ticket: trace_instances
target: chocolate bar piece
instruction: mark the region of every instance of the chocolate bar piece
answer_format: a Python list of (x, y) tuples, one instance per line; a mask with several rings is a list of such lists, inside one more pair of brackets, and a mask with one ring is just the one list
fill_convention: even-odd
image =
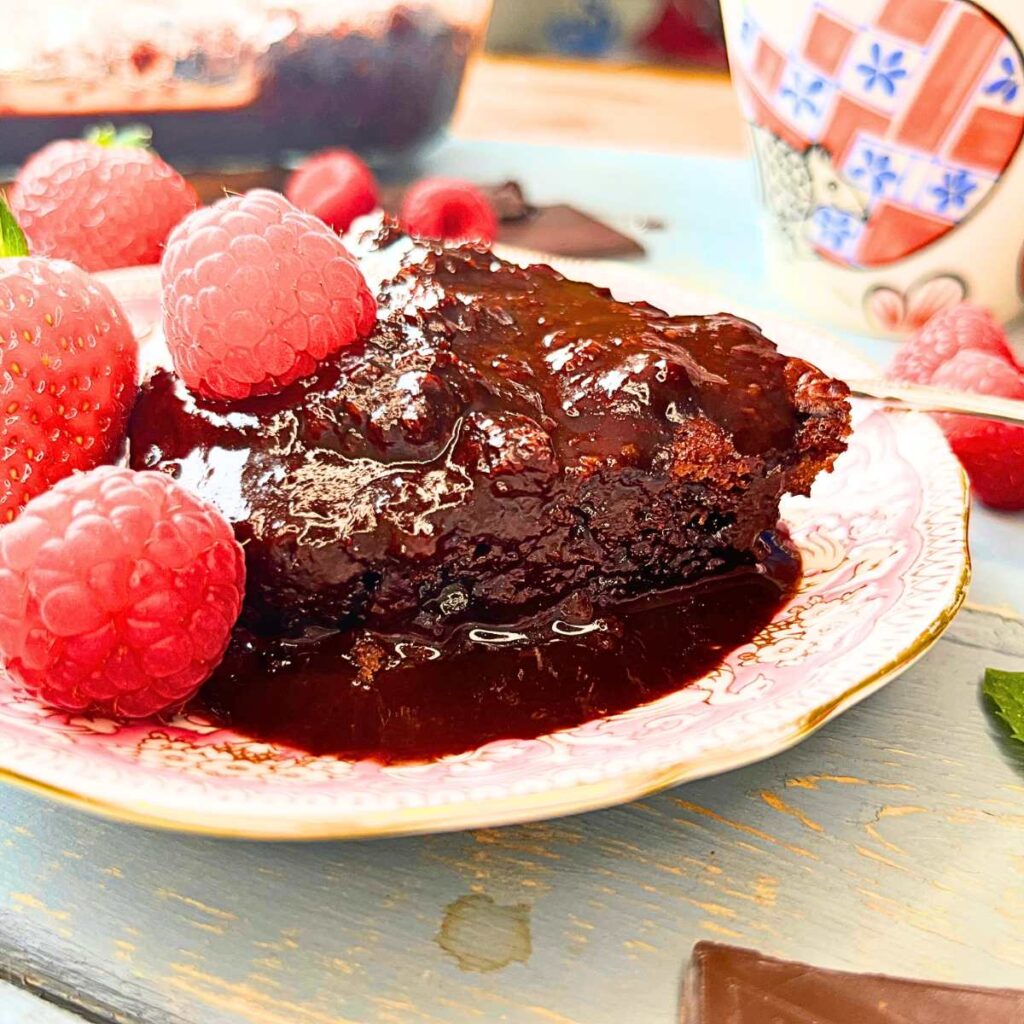
[[(568, 204), (536, 206), (528, 201), (521, 186), (516, 181), (507, 181), (497, 185), (480, 187), (491, 201), (499, 220), (498, 241), (506, 245), (552, 255), (577, 258), (620, 258), (642, 256), (646, 250), (639, 242), (588, 213)], [(398, 214), (405, 188), (391, 185), (382, 189), (381, 198), (384, 209), (390, 214)]]
[(963, 986), (831, 970), (767, 957), (751, 950), (702, 941), (694, 947), (684, 989), (681, 1024), (948, 1024), (1020, 1024), (1024, 1019), (1024, 991)]

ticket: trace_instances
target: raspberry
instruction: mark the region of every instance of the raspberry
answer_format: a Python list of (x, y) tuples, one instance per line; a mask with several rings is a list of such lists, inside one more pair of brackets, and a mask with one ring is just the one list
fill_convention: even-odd
[(477, 241), (488, 245), (494, 242), (498, 228), (496, 213), (485, 195), (471, 183), (453, 179), (431, 178), (419, 181), (408, 189), (401, 207), (399, 219), (405, 230), (416, 236), (450, 242)]
[(178, 374), (192, 391), (213, 399), (236, 399), (275, 391), (312, 372), (321, 360), (367, 335), (375, 323), (376, 305), (360, 269), (340, 239), (320, 220), (295, 208), (279, 193), (255, 189), (243, 196), (231, 196), (190, 215), (171, 233), (161, 266), (165, 336)]
[(902, 345), (891, 362), (887, 375), (890, 379), (923, 384), (930, 383), (936, 371), (959, 352), (969, 349), (987, 352), (1007, 360), (1013, 361), (1005, 333), (989, 311), (969, 303), (962, 303), (938, 312), (914, 335)]
[[(1005, 509), (1024, 509), (1024, 427), (962, 415), (936, 416), (953, 450), (970, 476), (976, 496), (988, 506)], [(1009, 359), (985, 352), (967, 349), (960, 352), (938, 369), (931, 381), (935, 386), (1014, 399), (1024, 399), (1024, 373)]]
[[(932, 384), (937, 387), (1015, 399), (1024, 398), (1024, 375), (1014, 362), (1010, 359), (982, 351), (968, 349), (960, 352), (937, 370), (932, 379)], [(977, 421), (975, 417), (956, 417), (969, 423)]]
[(102, 467), (66, 479), (46, 494), (32, 500), (15, 522), (0, 529), (0, 652), (11, 675), (40, 700), (69, 711), (92, 711), (134, 719), (178, 706), (191, 697), (221, 661), (242, 603), (245, 577), (244, 556), (228, 524), (213, 506), (189, 493), (164, 474)]
[(172, 228), (198, 204), (193, 187), (174, 169), (148, 149), (110, 131), (93, 136), (98, 141), (66, 140), (51, 143), (32, 156), (18, 173), (10, 204), (28, 237), (35, 254), (67, 259), (90, 271), (159, 262), (163, 244)]
[(377, 186), (371, 170), (354, 154), (340, 149), (321, 152), (310, 159), (290, 177), (285, 186), (285, 195), (297, 207), (318, 217), (335, 230), (341, 232), (347, 231), (355, 219), (371, 212), (379, 205)]
[[(69, 262), (34, 257), (0, 258), (0, 524), (11, 521), (25, 503), (77, 469), (88, 469), (116, 458), (124, 440), (127, 419), (137, 393), (137, 345), (126, 316), (106, 286)], [(13, 236), (25, 241), (0, 201), (0, 243)], [(8, 251), (25, 251), (23, 245)]]

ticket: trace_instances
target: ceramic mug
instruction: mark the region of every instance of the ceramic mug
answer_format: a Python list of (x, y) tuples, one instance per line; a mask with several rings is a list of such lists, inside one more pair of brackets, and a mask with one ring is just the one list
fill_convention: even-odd
[(629, 48), (628, 44), (654, 22), (660, 0), (502, 0), (494, 5), (488, 36), (488, 46), (499, 51), (540, 52), (553, 51), (572, 56), (594, 56)]
[(915, 329), (937, 310), (966, 298), (992, 309), (1005, 322), (1021, 311), (1024, 299), (1024, 0), (722, 0), (731, 68), (743, 113), (749, 124), (760, 180), (771, 271), (782, 294), (809, 313), (855, 330), (898, 335)]

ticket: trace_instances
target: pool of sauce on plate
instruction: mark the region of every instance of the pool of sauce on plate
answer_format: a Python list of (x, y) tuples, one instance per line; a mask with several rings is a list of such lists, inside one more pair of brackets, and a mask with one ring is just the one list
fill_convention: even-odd
[(314, 753), (392, 762), (420, 761), (466, 751), (495, 739), (528, 739), (629, 709), (675, 692), (719, 665), (729, 652), (750, 641), (793, 594), (800, 572), (799, 558), (788, 543), (771, 537), (768, 556), (761, 564), (741, 566), (703, 581), (645, 597), (607, 613), (582, 614), (570, 602), (512, 627), (462, 625), (442, 639), (378, 634), (362, 630), (269, 642), (244, 634), (237, 635), (225, 661), (197, 698), (195, 709), (244, 734)]

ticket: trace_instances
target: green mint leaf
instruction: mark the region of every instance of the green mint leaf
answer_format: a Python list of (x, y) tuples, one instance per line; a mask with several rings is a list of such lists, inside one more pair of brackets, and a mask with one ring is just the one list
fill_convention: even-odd
[(1015, 672), (992, 668), (986, 669), (983, 691), (994, 703), (997, 713), (1009, 726), (1013, 737), (1024, 743), (1024, 672)]
[(88, 141), (106, 148), (113, 147), (147, 148), (152, 140), (152, 131), (147, 125), (139, 124), (128, 125), (118, 129), (111, 123), (103, 123), (92, 127), (87, 130), (84, 137)]
[(0, 257), (23, 257), (29, 255), (29, 249), (26, 237), (7, 204), (6, 197), (0, 191)]

